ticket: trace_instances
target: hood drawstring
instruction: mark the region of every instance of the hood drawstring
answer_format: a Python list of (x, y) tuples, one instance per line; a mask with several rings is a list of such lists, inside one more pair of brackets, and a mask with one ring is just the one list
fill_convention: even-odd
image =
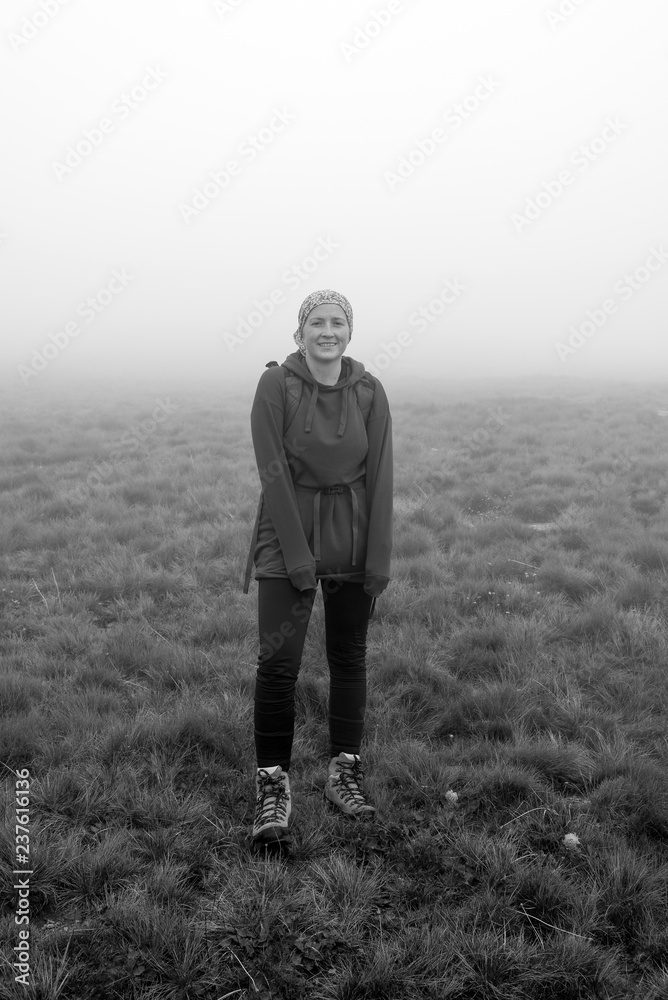
[(318, 386), (316, 381), (311, 386), (311, 397), (307, 411), (304, 429), (306, 433), (311, 432), (313, 418), (318, 398)]
[[(311, 396), (307, 410), (304, 427), (304, 432), (311, 433), (313, 419), (319, 395), (317, 381), (311, 384)], [(340, 420), (337, 432), (337, 436), (343, 436), (347, 425), (350, 385), (346, 385), (341, 391), (341, 413)]]
[[(302, 356), (297, 352), (288, 357), (284, 363), (284, 367), (291, 373), (298, 375), (310, 389), (310, 397), (305, 418), (304, 430), (307, 434), (311, 432), (316, 408), (319, 397), (319, 387), (317, 381), (311, 374)], [(344, 358), (344, 362), (348, 367), (347, 379), (341, 386), (337, 385), (336, 389), (341, 392), (341, 407), (340, 418), (337, 433), (338, 438), (344, 436), (347, 426), (350, 402), (350, 393), (364, 373), (364, 367), (361, 363)]]
[(348, 407), (348, 403), (350, 387), (348, 384), (342, 391), (341, 414), (339, 426), (337, 432), (337, 436), (343, 436), (347, 423)]

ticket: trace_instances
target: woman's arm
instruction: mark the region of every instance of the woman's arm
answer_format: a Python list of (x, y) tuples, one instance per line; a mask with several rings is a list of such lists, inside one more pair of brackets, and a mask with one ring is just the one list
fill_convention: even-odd
[(367, 424), (368, 450), (366, 469), (366, 484), (369, 501), (369, 520), (364, 590), (373, 597), (379, 597), (388, 585), (390, 577), (390, 563), (392, 546), (393, 488), (392, 422), (386, 395), (382, 386), (377, 380), (374, 401)]
[(314, 589), (317, 585), (315, 573), (316, 564), (304, 532), (297, 504), (293, 482), (283, 443), (283, 428), (285, 393), (285, 372), (278, 365), (264, 372), (259, 381), (251, 412), (251, 430), (256, 460), (265, 502), (278, 537), (283, 557), (291, 583), (299, 590)]

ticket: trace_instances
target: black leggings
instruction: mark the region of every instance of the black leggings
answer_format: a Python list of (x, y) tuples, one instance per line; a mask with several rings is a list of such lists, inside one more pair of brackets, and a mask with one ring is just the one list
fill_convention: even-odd
[[(317, 590), (300, 592), (286, 579), (260, 579), (258, 601), (260, 649), (256, 679), (254, 710), (255, 743), (258, 768), (280, 764), (284, 770), (289, 770), (294, 730), (295, 686), (301, 662), (307, 628)], [(363, 590), (363, 584), (322, 579), (325, 618), (326, 650), (330, 674), (329, 725), (331, 756), (337, 756), (340, 752), (359, 753), (363, 732), (366, 701), (366, 639), (372, 600)]]

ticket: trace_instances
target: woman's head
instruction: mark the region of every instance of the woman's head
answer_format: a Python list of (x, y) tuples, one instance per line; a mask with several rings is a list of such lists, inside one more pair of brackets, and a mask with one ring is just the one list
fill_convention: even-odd
[(293, 336), (302, 354), (316, 352), (321, 360), (340, 356), (352, 337), (353, 318), (352, 307), (346, 298), (338, 292), (329, 289), (312, 292), (303, 302), (298, 313), (298, 329)]

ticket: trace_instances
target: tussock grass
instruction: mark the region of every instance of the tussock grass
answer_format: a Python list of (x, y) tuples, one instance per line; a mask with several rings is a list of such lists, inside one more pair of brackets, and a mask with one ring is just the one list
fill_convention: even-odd
[[(355, 826), (323, 806), (322, 789), (329, 757), (322, 598), (316, 600), (297, 691), (293, 769), (293, 840), (290, 855), (265, 858), (248, 850), (253, 808), (252, 702), (257, 646), (254, 593), (241, 595), (240, 584), (258, 496), (247, 415), (253, 391), (138, 386), (39, 388), (2, 397), (3, 468), (0, 477), (0, 690), (3, 829), (0, 838), (0, 941), (5, 959), (16, 943), (13, 882), (14, 769), (31, 770), (31, 986), (6, 979), (3, 996), (76, 1000), (218, 1000), (224, 996), (262, 1000), (527, 1000), (659, 1000), (668, 995), (668, 779), (665, 732), (668, 715), (668, 551), (666, 430), (654, 411), (665, 406), (665, 387), (608, 386), (560, 380), (544, 383), (391, 391), (396, 451), (394, 580), (377, 605), (368, 640), (369, 685), (364, 762), (376, 820)], [(167, 394), (178, 408), (140, 444), (121, 443)], [(476, 431), (499, 410), (504, 417), (482, 442)]]

